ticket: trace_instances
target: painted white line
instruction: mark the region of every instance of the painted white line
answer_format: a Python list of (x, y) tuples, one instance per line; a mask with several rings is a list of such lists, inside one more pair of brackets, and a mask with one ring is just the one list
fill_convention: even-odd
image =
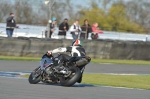
[(127, 75), (126, 76), (130, 75), (130, 76), (143, 75), (143, 76), (146, 75), (150, 75), (150, 74), (134, 74), (122, 73), (96, 73), (84, 72), (84, 74), (99, 74), (112, 75), (125, 75), (123, 76)]
[(99, 86), (108, 88), (121, 89), (134, 90), (146, 90), (146, 89), (134, 88), (121, 87), (117, 87), (109, 86), (103, 86), (99, 85)]
[(20, 73), (20, 75), (24, 76), (25, 75), (29, 75), (31, 73)]
[(100, 64), (107, 64), (110, 65), (115, 63), (97, 63)]
[(122, 73), (124, 74), (120, 73), (102, 73), (100, 74), (112, 75), (121, 75), (125, 76), (126, 74), (126, 76), (130, 75), (130, 76), (143, 75), (150, 75), (150, 74), (128, 74)]

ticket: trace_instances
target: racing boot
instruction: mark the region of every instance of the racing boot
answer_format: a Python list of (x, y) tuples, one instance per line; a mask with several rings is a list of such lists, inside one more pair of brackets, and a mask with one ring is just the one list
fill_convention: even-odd
[(82, 74), (81, 76), (77, 82), (80, 83), (82, 82)]

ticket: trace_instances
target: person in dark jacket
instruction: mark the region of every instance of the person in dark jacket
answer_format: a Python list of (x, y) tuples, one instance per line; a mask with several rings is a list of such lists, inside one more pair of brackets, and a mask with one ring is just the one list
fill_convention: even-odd
[(14, 29), (14, 28), (18, 28), (18, 26), (16, 26), (16, 22), (14, 18), (14, 14), (12, 13), (10, 13), (10, 15), (6, 20), (7, 24), (6, 25), (6, 32), (8, 37), (12, 37)]
[(68, 19), (66, 18), (65, 17), (64, 22), (62, 22), (59, 26), (59, 33), (58, 34), (59, 38), (64, 38), (65, 40), (66, 36), (66, 32), (69, 30)]
[(82, 31), (80, 35), (80, 39), (88, 39), (89, 33), (92, 32), (91, 27), (87, 19), (86, 20), (85, 18), (84, 23), (81, 27)]

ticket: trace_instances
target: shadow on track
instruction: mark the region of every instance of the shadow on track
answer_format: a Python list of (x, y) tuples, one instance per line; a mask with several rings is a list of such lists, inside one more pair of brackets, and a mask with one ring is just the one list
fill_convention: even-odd
[[(74, 85), (69, 87), (97, 87), (95, 85), (89, 84), (81, 84), (77, 83)], [(58, 86), (62, 86), (59, 84), (47, 83), (37, 83), (41, 85), (45, 85)], [(62, 87), (64, 87), (63, 85)]]

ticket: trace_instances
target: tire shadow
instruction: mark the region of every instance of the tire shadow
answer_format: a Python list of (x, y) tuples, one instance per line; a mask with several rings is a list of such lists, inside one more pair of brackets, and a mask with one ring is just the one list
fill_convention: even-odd
[[(95, 85), (89, 84), (85, 84), (79, 83), (81, 84), (77, 83), (72, 86), (69, 87), (97, 87)], [(59, 84), (47, 83), (39, 82), (41, 83), (37, 83), (41, 85), (45, 85), (58, 86), (65, 87), (67, 86), (62, 86)]]

